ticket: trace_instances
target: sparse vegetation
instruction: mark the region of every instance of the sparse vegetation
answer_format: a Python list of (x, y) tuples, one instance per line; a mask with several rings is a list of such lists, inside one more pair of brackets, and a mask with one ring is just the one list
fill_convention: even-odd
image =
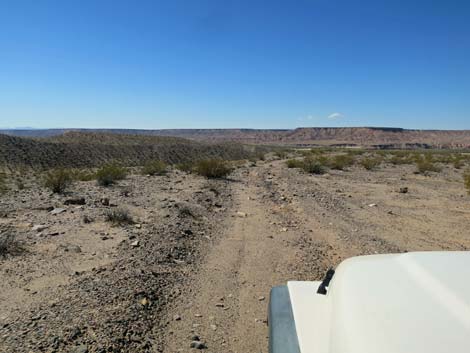
[(368, 157), (361, 159), (360, 164), (367, 170), (374, 170), (378, 168), (381, 164), (382, 163), (382, 159), (378, 157)]
[(195, 171), (200, 175), (209, 178), (224, 178), (228, 176), (232, 171), (231, 167), (227, 161), (219, 159), (209, 159), (207, 160), (202, 160), (197, 162), (195, 167)]
[(286, 164), (288, 168), (302, 168), (303, 166), (303, 161), (299, 159), (290, 159), (286, 161)]
[(123, 208), (116, 208), (110, 210), (106, 212), (105, 217), (107, 222), (113, 223), (115, 225), (121, 225), (132, 224), (135, 222), (134, 221), (128, 210)]
[(416, 161), (417, 172), (420, 174), (424, 174), (430, 172), (440, 172), (441, 168), (434, 163), (430, 158), (421, 158)]
[(72, 175), (70, 171), (66, 169), (55, 169), (46, 173), (44, 179), (44, 183), (45, 187), (49, 189), (54, 193), (64, 193), (69, 186), (73, 183)]
[(20, 253), (23, 249), (23, 248), (20, 243), (17, 239), (14, 233), (6, 231), (1, 233), (0, 234), (0, 258), (5, 257), (9, 255), (16, 255)]
[(96, 174), (89, 170), (81, 169), (72, 169), (71, 172), (72, 178), (77, 181), (90, 181), (96, 179)]
[(193, 171), (194, 167), (194, 163), (190, 162), (185, 162), (183, 163), (179, 163), (174, 166), (176, 169), (187, 173), (191, 173)]
[(0, 172), (0, 194), (1, 194), (7, 191), (6, 179), (6, 175), (5, 174)]
[(162, 175), (166, 173), (166, 168), (167, 168), (166, 164), (162, 161), (158, 160), (153, 160), (155, 161), (150, 161), (148, 162), (143, 166), (141, 171), (143, 175), (149, 175), (153, 176), (158, 175)]
[(302, 165), (302, 169), (306, 172), (312, 174), (323, 174), (326, 172), (326, 168), (324, 166), (318, 159), (311, 157), (306, 157), (303, 162)]
[(96, 177), (99, 185), (104, 186), (110, 186), (116, 183), (117, 181), (125, 179), (127, 175), (127, 170), (123, 167), (116, 163), (109, 163), (100, 168), (96, 173)]
[(343, 154), (345, 155), (338, 155), (333, 157), (329, 162), (329, 166), (331, 169), (342, 170), (343, 170), (354, 165), (355, 161), (354, 157), (353, 156), (348, 154)]
[(470, 194), (470, 169), (468, 169), (464, 174), (463, 179), (464, 177), (464, 181), (465, 189), (466, 187), (468, 193)]

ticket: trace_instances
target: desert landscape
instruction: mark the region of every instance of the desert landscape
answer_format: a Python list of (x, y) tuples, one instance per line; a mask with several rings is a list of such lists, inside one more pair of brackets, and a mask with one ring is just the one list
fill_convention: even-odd
[(379, 150), (362, 145), (354, 148), (310, 147), (272, 145), (206, 140), (195, 141), (182, 138), (72, 131), (51, 138), (1, 136), (0, 263), (0, 352), (183, 352), (202, 350), (209, 352), (267, 352), (267, 308), (270, 288), (290, 280), (320, 280), (328, 269), (336, 266), (344, 259), (358, 255), (435, 250), (470, 250), (468, 223), (470, 215), (470, 153), (465, 150), (447, 149)]

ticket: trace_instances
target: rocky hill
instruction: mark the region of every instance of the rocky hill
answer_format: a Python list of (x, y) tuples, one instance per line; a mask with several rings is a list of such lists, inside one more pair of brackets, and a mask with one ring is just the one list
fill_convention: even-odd
[(124, 135), (72, 131), (56, 136), (48, 138), (29, 138), (5, 135), (0, 135), (0, 165), (13, 166), (28, 166), (46, 168), (62, 166), (67, 167), (93, 167), (112, 160), (118, 160), (123, 162), (127, 165), (139, 165), (148, 160), (157, 159), (163, 160), (169, 163), (177, 163), (204, 158), (219, 157), (227, 159), (239, 159), (246, 158), (251, 154), (247, 148), (237, 143), (211, 143), (192, 141), (175, 137)]
[(69, 130), (60, 129), (46, 130), (6, 130), (0, 131), (6, 134), (18, 136), (47, 137), (61, 135), (68, 131), (121, 134), (127, 134), (153, 136), (167, 136), (185, 138), (193, 140), (214, 142), (233, 141), (241, 143), (258, 144), (305, 145), (326, 145), (378, 147), (392, 147), (396, 148), (411, 147), (458, 148), (470, 148), (470, 130), (409, 130), (398, 128), (378, 128), (368, 127), (346, 128), (313, 128), (307, 127), (290, 130), (248, 129), (181, 129), (159, 130), (128, 130), (124, 129), (92, 130), (77, 129)]

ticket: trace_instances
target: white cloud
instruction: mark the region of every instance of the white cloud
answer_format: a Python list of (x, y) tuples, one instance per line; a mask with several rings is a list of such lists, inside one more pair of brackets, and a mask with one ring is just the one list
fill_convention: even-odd
[(336, 119), (343, 118), (344, 116), (343, 114), (336, 112), (331, 114), (327, 117), (330, 119)]

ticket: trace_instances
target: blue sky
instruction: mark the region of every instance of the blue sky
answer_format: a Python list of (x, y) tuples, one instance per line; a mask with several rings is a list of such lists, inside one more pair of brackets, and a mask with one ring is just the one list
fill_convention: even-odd
[(470, 2), (462, 0), (393, 1), (383, 0), (343, 1), (331, 0), (251, 1), (213, 0), (126, 1), (114, 0), (0, 0), (0, 127), (30, 126), (40, 128), (50, 127), (179, 128), (292, 128), (300, 126), (386, 126), (416, 128), (470, 129)]

